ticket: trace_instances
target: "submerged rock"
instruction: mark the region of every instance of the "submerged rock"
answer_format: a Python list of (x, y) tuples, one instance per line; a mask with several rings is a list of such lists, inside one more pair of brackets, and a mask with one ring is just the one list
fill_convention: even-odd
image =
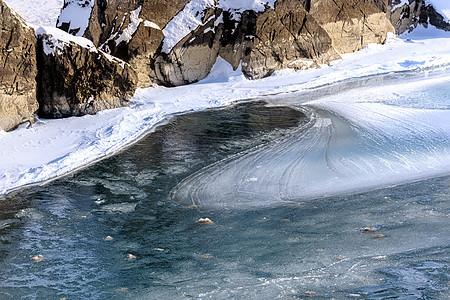
[(128, 64), (97, 49), (89, 40), (80, 37), (74, 38), (70, 35), (58, 29), (48, 31), (40, 27), (37, 31), (38, 41), (37, 53), (38, 73), (37, 79), (38, 85), (37, 97), (39, 104), (39, 115), (54, 118), (92, 114), (104, 109), (120, 107), (126, 105), (133, 95), (136, 88), (137, 78), (135, 71)]
[(208, 218), (201, 218), (197, 221), (195, 222), (198, 224), (211, 224), (214, 222)]
[(38, 256), (34, 256), (30, 259), (35, 262), (39, 262), (43, 260), (45, 257), (44, 255), (36, 255)]
[(28, 26), (22, 18), (13, 11), (1, 0), (0, 1), (0, 130), (9, 130), (24, 122), (30, 121), (34, 121), (34, 114), (38, 108), (38, 103), (36, 100), (36, 83), (35, 78), (37, 73), (36, 62), (36, 42), (33, 29)]

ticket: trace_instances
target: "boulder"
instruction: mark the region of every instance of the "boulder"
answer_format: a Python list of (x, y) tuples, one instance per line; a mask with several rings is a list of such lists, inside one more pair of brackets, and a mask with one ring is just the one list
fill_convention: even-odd
[(33, 29), (28, 26), (22, 18), (9, 8), (0, 0), (0, 130), (10, 130), (22, 123), (28, 121), (34, 121), (34, 114), (38, 108), (38, 103), (36, 100), (36, 76), (37, 72), (36, 63), (36, 41)]
[(58, 29), (42, 28), (36, 30), (38, 41), (37, 46), (38, 82), (37, 97), (39, 104), (39, 114), (44, 117), (55, 118), (93, 114), (101, 110), (120, 107), (126, 105), (133, 95), (137, 85), (137, 75), (128, 63), (113, 57), (97, 49), (90, 40), (80, 37), (74, 37)]

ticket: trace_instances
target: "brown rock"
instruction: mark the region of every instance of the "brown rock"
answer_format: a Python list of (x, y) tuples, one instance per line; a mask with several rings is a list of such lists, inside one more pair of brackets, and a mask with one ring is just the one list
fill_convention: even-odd
[(70, 40), (71, 36), (59, 30), (56, 38), (51, 34), (41, 30), (38, 34), (37, 60), (39, 69), (38, 78), (38, 90), (37, 97), (40, 105), (39, 110), (40, 115), (47, 117), (54, 118), (92, 114), (104, 109), (120, 107), (126, 105), (133, 95), (136, 88), (137, 78), (135, 71), (128, 64), (97, 49), (85, 39), (81, 38), (82, 45)]
[[(143, 1), (131, 1), (109, 0), (98, 0), (94, 6), (85, 36), (93, 41), (96, 46), (112, 55), (129, 62), (137, 72), (139, 85), (149, 84), (158, 79), (154, 71), (155, 56), (164, 38), (162, 30), (167, 24), (190, 0), (181, 0), (167, 1), (163, 0)], [(124, 38), (128, 33), (132, 33), (129, 39)]]
[(34, 121), (34, 113), (38, 108), (38, 103), (36, 100), (36, 82), (35, 78), (37, 73), (35, 52), (36, 42), (34, 32), (25, 22), (24, 20), (13, 11), (8, 8), (4, 2), (0, 0), (0, 130), (9, 130), (26, 121)]
[(370, 43), (381, 43), (385, 41), (388, 32), (394, 32), (394, 29), (386, 15), (387, 9), (386, 1), (374, 0), (312, 0), (310, 13), (329, 35), (332, 40), (333, 47), (340, 53), (350, 53), (361, 49)]
[(250, 78), (260, 78), (271, 74), (280, 68), (291, 68), (300, 69), (317, 66), (339, 58), (339, 53), (353, 52), (364, 47), (369, 43), (380, 43), (385, 40), (387, 32), (394, 30), (387, 17), (388, 6), (386, 0), (278, 0), (273, 9), (269, 7), (262, 13), (251, 11), (238, 12), (234, 11), (223, 11), (215, 5), (196, 13), (202, 17), (202, 23), (185, 36), (171, 50), (164, 49), (164, 37), (163, 30), (170, 21), (188, 4), (189, 0), (166, 1), (160, 0), (125, 1), (113, 0), (98, 0), (92, 10), (89, 26), (84, 34), (99, 48), (128, 62), (138, 72), (138, 85), (146, 85), (154, 82), (171, 86), (191, 83), (203, 79), (210, 71), (218, 56), (227, 60), (236, 70), (240, 65), (245, 75)]
[(318, 63), (327, 63), (332, 60), (340, 58), (332, 46), (332, 41), (327, 33), (305, 9), (300, 1), (292, 0), (280, 0), (276, 2), (275, 9), (268, 8), (265, 12), (258, 16), (256, 20), (254, 38), (252, 42), (248, 42), (244, 51), (243, 64), (242, 70), (249, 78), (261, 78), (270, 75), (276, 70), (289, 67), (295, 62), (299, 60), (306, 61), (314, 61)]

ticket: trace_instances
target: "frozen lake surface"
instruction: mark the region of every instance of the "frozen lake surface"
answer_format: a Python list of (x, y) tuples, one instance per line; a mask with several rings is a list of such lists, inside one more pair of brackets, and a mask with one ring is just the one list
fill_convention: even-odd
[[(449, 297), (450, 217), (449, 136), (450, 79), (447, 72), (409, 73), (350, 81), (305, 92), (280, 95), (239, 104), (232, 108), (191, 113), (176, 117), (134, 145), (116, 155), (71, 175), (47, 184), (11, 193), (0, 200), (0, 299), (38, 298), (97, 299), (317, 299), (444, 299)], [(196, 220), (208, 217), (213, 223), (197, 225)]]

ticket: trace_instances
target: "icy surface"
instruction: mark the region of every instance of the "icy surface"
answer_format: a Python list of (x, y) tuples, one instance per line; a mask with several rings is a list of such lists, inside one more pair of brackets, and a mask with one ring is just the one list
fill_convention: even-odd
[[(224, 209), (249, 208), (274, 205), (291, 201), (302, 201), (357, 192), (424, 178), (448, 174), (450, 170), (450, 76), (417, 82), (379, 86), (372, 88), (365, 87), (304, 103), (298, 107), (310, 115), (310, 123), (302, 125), (284, 138), (253, 150), (241, 153), (214, 164), (188, 177), (172, 193), (172, 198), (179, 203), (204, 209)], [(303, 94), (289, 96), (295, 106), (301, 104)], [(287, 95), (272, 98), (274, 104), (285, 101)], [(414, 108), (406, 107), (414, 103)]]

